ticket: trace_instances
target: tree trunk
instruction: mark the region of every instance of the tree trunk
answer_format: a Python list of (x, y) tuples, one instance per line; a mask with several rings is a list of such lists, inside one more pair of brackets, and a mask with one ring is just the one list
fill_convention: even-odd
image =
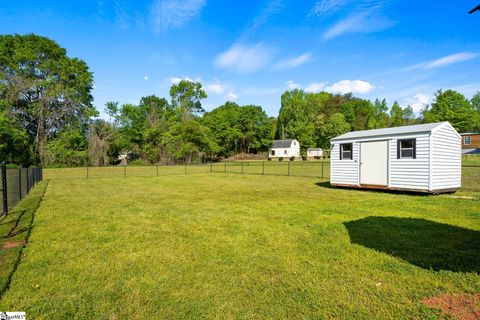
[(44, 114), (43, 110), (44, 106), (42, 105), (37, 117), (37, 131), (35, 141), (38, 151), (40, 161), (40, 165), (43, 165), (45, 163), (46, 143), (46, 132)]

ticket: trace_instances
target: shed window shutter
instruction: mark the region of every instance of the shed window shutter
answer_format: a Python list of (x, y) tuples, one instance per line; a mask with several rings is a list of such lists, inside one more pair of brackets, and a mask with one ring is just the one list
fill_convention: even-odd
[(400, 145), (401, 141), (399, 140), (397, 140), (397, 159), (400, 159)]
[(342, 160), (342, 155), (343, 149), (342, 151), (343, 147), (342, 149), (342, 144), (339, 144), (339, 150), (340, 160)]
[(416, 139), (413, 139), (413, 159), (416, 159)]

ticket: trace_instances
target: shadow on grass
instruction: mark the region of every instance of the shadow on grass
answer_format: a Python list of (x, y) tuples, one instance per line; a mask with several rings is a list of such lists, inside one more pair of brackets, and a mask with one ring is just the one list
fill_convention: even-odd
[(446, 270), (457, 272), (473, 272), (480, 273), (480, 232), (455, 226), (435, 222), (423, 219), (388, 217), (369, 217), (343, 223), (348, 231), (352, 243), (361, 245), (365, 247), (377, 250), (402, 259), (412, 264), (425, 269)]
[(20, 262), (23, 250), (29, 238), (33, 225), (36, 210), (39, 206), (49, 182), (45, 181), (36, 186), (29, 195), (16, 205), (0, 222), (0, 300), (8, 289), (14, 274)]

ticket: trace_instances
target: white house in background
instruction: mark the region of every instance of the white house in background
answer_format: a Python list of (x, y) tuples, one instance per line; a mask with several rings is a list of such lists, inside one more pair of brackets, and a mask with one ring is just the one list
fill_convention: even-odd
[(269, 152), (269, 158), (287, 158), (296, 157), (300, 156), (300, 146), (299, 142), (295, 139), (291, 140), (274, 140), (271, 148)]
[(336, 137), (331, 140), (332, 145), (331, 156), (331, 184), (337, 186), (402, 190), (432, 193), (451, 192), (461, 188), (461, 137), (449, 122), (443, 122), (399, 127), (350, 132)]
[(307, 151), (307, 157), (312, 158), (321, 158), (323, 155), (323, 150), (320, 148), (308, 148)]

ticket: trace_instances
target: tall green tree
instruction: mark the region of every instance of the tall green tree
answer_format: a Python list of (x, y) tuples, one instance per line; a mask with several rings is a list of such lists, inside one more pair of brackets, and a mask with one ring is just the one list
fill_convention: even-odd
[(426, 108), (423, 112), (423, 115), (426, 122), (430, 122), (449, 121), (455, 128), (458, 132), (466, 132), (472, 130), (475, 124), (476, 113), (469, 100), (467, 99), (461, 94), (453, 90), (448, 90), (444, 91), (440, 90), (435, 95), (435, 99), (430, 108)]
[(403, 110), (403, 114), (404, 124), (407, 125), (413, 124), (412, 123), (415, 118), (415, 113), (412, 107), (413, 106), (407, 105)]
[(476, 116), (474, 128), (475, 131), (480, 131), (480, 91), (479, 91), (475, 93), (471, 100), (471, 104), (476, 113)]
[(375, 128), (383, 128), (388, 127), (389, 123), (388, 109), (388, 105), (386, 101), (386, 99), (384, 99), (380, 101), (379, 99), (375, 99), (373, 106), (374, 110), (375, 126)]
[(210, 130), (199, 121), (198, 117), (205, 112), (200, 101), (208, 97), (203, 89), (201, 83), (183, 80), (170, 88), (170, 94), (174, 115), (172, 119), (174, 122), (166, 133), (163, 140), (169, 153), (177, 160), (188, 162), (211, 156), (217, 152), (217, 146), (210, 133)]
[(171, 104), (177, 111), (181, 117), (182, 121), (186, 120), (195, 116), (201, 115), (205, 111), (201, 104), (201, 100), (206, 99), (207, 95), (203, 89), (201, 83), (186, 80), (182, 80), (177, 84), (172, 85), (170, 89)]
[(322, 128), (322, 141), (320, 145), (323, 149), (328, 150), (330, 149), (330, 140), (335, 137), (350, 131), (350, 126), (347, 122), (344, 115), (341, 113), (336, 113), (331, 116), (329, 120)]
[(397, 101), (395, 101), (392, 106), (390, 110), (390, 125), (391, 127), (395, 127), (404, 125), (404, 114), (403, 109), (402, 109)]
[(79, 59), (68, 57), (66, 50), (50, 39), (32, 34), (26, 35), (0, 35), (0, 99), (9, 107), (8, 114), (17, 119), (28, 134), (41, 163), (45, 161), (46, 146), (49, 139), (54, 137), (68, 127), (74, 126), (85, 132), (91, 117), (98, 114), (92, 104), (92, 94), (93, 77), (85, 62)]

